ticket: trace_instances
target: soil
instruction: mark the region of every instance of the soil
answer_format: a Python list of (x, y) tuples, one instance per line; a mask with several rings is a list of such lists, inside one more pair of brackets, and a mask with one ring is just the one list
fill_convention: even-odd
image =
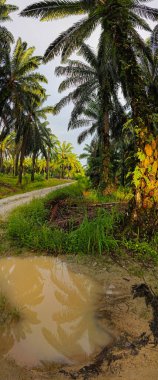
[(152, 329), (152, 322), (154, 317), (154, 313), (152, 301), (153, 297), (147, 300), (147, 294), (134, 293), (143, 285), (155, 298), (157, 290), (158, 269), (145, 270), (132, 261), (115, 263), (105, 257), (101, 259), (69, 256), (61, 258), (67, 261), (72, 270), (92, 276), (104, 286), (105, 295), (98, 306), (98, 314), (106, 328), (110, 329), (114, 337), (113, 342), (110, 347), (105, 347), (96, 357), (92, 357), (90, 362), (79, 366), (70, 367), (44, 363), (42, 368), (30, 369), (18, 367), (13, 361), (0, 360), (0, 380), (55, 380), (78, 379), (86, 380), (90, 379), (107, 380), (146, 380), (150, 379), (154, 380), (158, 380), (158, 349)]

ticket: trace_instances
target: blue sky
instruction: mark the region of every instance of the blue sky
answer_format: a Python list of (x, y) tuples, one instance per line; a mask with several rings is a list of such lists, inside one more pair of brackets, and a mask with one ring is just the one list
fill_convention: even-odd
[[(45, 51), (48, 46), (60, 33), (66, 29), (76, 21), (80, 17), (69, 17), (62, 20), (58, 20), (46, 22), (40, 22), (39, 20), (31, 18), (22, 18), (17, 14), (20, 12), (12, 14), (12, 22), (8, 24), (9, 30), (13, 33), (15, 40), (20, 36), (23, 40), (27, 41), (29, 46), (36, 46), (36, 54), (43, 55)], [(70, 114), (71, 110), (71, 106), (67, 106), (69, 107), (64, 108), (60, 114), (54, 117), (49, 118), (51, 128), (53, 133), (58, 136), (60, 141), (68, 141), (72, 143), (74, 147), (75, 152), (78, 154), (82, 153), (85, 144), (79, 145), (77, 143), (77, 137), (80, 130), (74, 131), (67, 131), (67, 127)], [(51, 61), (51, 62), (41, 66), (40, 71), (46, 76), (48, 80), (47, 91), (49, 95), (48, 102), (50, 105), (54, 105), (61, 98), (61, 94), (58, 93), (58, 87), (60, 83), (60, 79), (55, 77), (54, 72), (55, 67), (60, 64), (60, 56)], [(14, 4), (19, 7), (19, 11), (23, 9), (27, 6), (35, 2), (38, 2), (38, 0), (9, 0), (8, 3)], [(98, 42), (99, 34), (99, 30), (96, 30), (93, 34), (88, 42), (91, 46), (96, 47)], [(158, 0), (153, 0), (147, 4), (151, 6), (157, 8), (158, 6)], [(148, 34), (142, 33), (144, 39)], [(86, 139), (86, 143), (89, 143), (90, 140)]]

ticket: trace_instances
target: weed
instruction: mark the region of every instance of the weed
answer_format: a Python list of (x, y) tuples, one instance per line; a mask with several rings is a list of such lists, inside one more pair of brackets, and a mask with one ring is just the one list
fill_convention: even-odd
[(136, 241), (130, 240), (128, 241), (124, 241), (124, 245), (129, 251), (134, 253), (135, 257), (136, 257), (140, 260), (147, 261), (151, 259), (152, 259), (153, 262), (158, 262), (158, 252), (154, 244), (154, 240), (152, 245), (151, 241), (150, 243), (149, 243), (145, 241), (141, 241), (137, 240)]

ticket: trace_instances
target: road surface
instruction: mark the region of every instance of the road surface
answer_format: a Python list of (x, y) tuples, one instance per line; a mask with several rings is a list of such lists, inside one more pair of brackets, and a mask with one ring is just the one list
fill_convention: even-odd
[(65, 184), (64, 184), (38, 190), (36, 190), (29, 192), (12, 196), (2, 199), (0, 199), (0, 217), (1, 219), (5, 219), (12, 210), (18, 206), (29, 203), (32, 200), (37, 198), (41, 198), (45, 196), (49, 193), (58, 189), (60, 189), (71, 185), (72, 183), (73, 182)]

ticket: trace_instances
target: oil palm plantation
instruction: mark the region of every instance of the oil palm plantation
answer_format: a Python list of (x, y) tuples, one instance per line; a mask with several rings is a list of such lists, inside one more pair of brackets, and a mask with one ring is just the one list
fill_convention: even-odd
[[(21, 15), (31, 17), (39, 17), (42, 21), (65, 17), (72, 15), (83, 15), (83, 18), (61, 34), (48, 48), (45, 54), (45, 62), (51, 59), (60, 53), (65, 61), (74, 50), (78, 49), (97, 27), (100, 24), (101, 30), (99, 41), (98, 54), (99, 76), (99, 83), (101, 91), (102, 105), (102, 117), (103, 145), (108, 146), (109, 118), (111, 87), (111, 82), (109, 79), (110, 68), (112, 67), (112, 72), (117, 74), (117, 79), (113, 78), (115, 82), (121, 84), (124, 95), (130, 104), (132, 109), (133, 117), (136, 120), (143, 115), (150, 112), (147, 96), (145, 90), (140, 67), (137, 61), (137, 56), (138, 52), (142, 52), (147, 55), (150, 60), (151, 58), (150, 51), (141, 38), (136, 29), (138, 27), (150, 32), (150, 28), (145, 19), (149, 19), (153, 21), (158, 20), (158, 9), (151, 8), (146, 5), (146, 1), (130, 0), (97, 0), (71, 1), (62, 0), (58, 1), (47, 1), (41, 2), (31, 5), (22, 11)], [(105, 156), (104, 163), (106, 169), (108, 160)], [(105, 65), (109, 68), (108, 72), (105, 71)], [(103, 179), (106, 185), (107, 178)]]

